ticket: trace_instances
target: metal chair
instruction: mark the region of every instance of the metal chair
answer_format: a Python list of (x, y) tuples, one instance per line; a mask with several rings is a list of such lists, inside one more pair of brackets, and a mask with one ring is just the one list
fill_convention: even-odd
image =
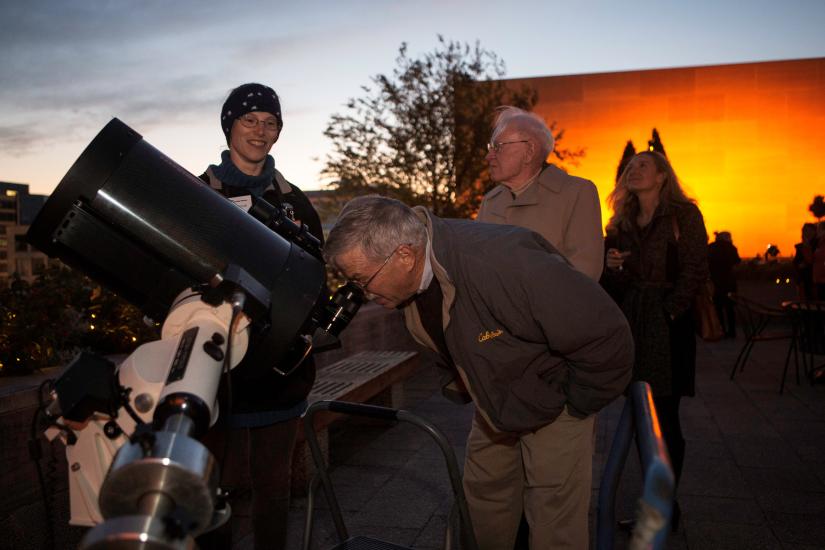
[(407, 411), (363, 404), (338, 401), (319, 401), (312, 404), (305, 413), (304, 424), (307, 443), (311, 451), (316, 469), (316, 473), (309, 485), (303, 544), (303, 550), (309, 550), (311, 542), (315, 495), (319, 483), (323, 487), (340, 543), (331, 550), (407, 550), (409, 549), (385, 541), (360, 536), (350, 537), (344, 521), (322, 453), (318, 443), (314, 426), (314, 415), (321, 411), (368, 417), (390, 421), (408, 422), (421, 429), (433, 438), (441, 450), (445, 460), (454, 496), (454, 503), (446, 530), (444, 549), (453, 549), (454, 537), (453, 526), (457, 521), (460, 546), (468, 550), (478, 549), (461, 480), (461, 475), (455, 455), (448, 441), (442, 432), (427, 420)]
[(797, 353), (802, 355), (803, 370), (812, 385), (825, 371), (825, 365), (815, 366), (815, 355), (825, 355), (825, 302), (819, 301), (792, 301), (783, 303), (783, 309), (789, 313), (792, 323), (792, 340), (783, 372), (780, 393), (783, 391), (789, 363), (790, 353), (793, 352), (796, 366), (796, 373), (797, 385), (800, 381)]
[(730, 292), (729, 297), (734, 303), (737, 313), (737, 317), (745, 337), (745, 342), (739, 353), (730, 373), (730, 380), (734, 379), (737, 369), (742, 372), (754, 346), (758, 342), (775, 340), (790, 339), (793, 343), (793, 331), (785, 328), (767, 330), (770, 324), (790, 318), (787, 311), (781, 308), (773, 308), (736, 294)]

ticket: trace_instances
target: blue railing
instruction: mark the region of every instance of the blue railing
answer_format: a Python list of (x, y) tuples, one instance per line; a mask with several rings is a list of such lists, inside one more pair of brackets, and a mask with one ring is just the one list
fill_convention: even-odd
[(664, 548), (670, 524), (674, 494), (674, 477), (667, 449), (663, 440), (649, 385), (644, 382), (635, 382), (631, 386), (614, 438), (602, 478), (599, 498), (597, 520), (597, 550), (613, 550), (616, 524), (615, 513), (615, 499), (622, 472), (635, 434), (643, 476), (643, 490), (640, 499), (632, 538), (628, 548), (632, 550), (647, 548), (658, 549)]

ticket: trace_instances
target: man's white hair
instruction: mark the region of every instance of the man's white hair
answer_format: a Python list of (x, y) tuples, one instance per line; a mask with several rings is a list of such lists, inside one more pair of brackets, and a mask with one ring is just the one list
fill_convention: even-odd
[(397, 200), (376, 195), (367, 195), (350, 200), (342, 210), (326, 241), (323, 253), (326, 261), (338, 268), (335, 258), (359, 247), (368, 259), (375, 262), (382, 261), (403, 243), (415, 246), (426, 246), (427, 234), (425, 225), (408, 206)]
[(502, 106), (497, 109), (498, 114), (495, 122), (493, 134), (494, 138), (506, 127), (525, 133), (539, 147), (539, 151), (543, 154), (542, 160), (546, 159), (554, 149), (554, 137), (550, 129), (542, 118), (538, 115), (513, 106)]

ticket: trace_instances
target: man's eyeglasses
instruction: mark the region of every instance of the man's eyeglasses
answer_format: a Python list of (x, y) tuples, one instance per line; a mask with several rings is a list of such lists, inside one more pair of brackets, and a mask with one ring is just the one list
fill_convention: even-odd
[(498, 154), (503, 146), (508, 144), (521, 143), (528, 143), (528, 140), (515, 140), (517, 141), (497, 142), (491, 142), (487, 144), (487, 148), (488, 152), (494, 152)]
[(387, 256), (381, 265), (364, 283), (354, 280), (348, 280), (349, 283), (359, 288), (362, 292), (367, 293), (368, 291), (368, 287), (384, 268), (392, 257), (397, 252), (401, 245), (399, 245)]
[(259, 123), (263, 124), (264, 130), (271, 133), (277, 133), (279, 130), (279, 125), (276, 119), (269, 119), (261, 120), (250, 114), (245, 114), (238, 118), (239, 122), (246, 128), (255, 128)]

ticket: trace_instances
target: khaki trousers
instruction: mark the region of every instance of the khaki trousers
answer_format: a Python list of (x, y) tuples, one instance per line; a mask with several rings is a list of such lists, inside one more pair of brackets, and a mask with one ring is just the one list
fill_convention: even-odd
[(463, 484), (476, 537), (481, 550), (512, 550), (523, 511), (530, 526), (530, 550), (551, 549), (585, 550), (589, 547), (588, 514), (591, 491), (594, 415), (581, 420), (571, 416), (565, 409), (555, 421), (534, 432), (521, 435), (494, 431), (476, 411), (467, 445)]

